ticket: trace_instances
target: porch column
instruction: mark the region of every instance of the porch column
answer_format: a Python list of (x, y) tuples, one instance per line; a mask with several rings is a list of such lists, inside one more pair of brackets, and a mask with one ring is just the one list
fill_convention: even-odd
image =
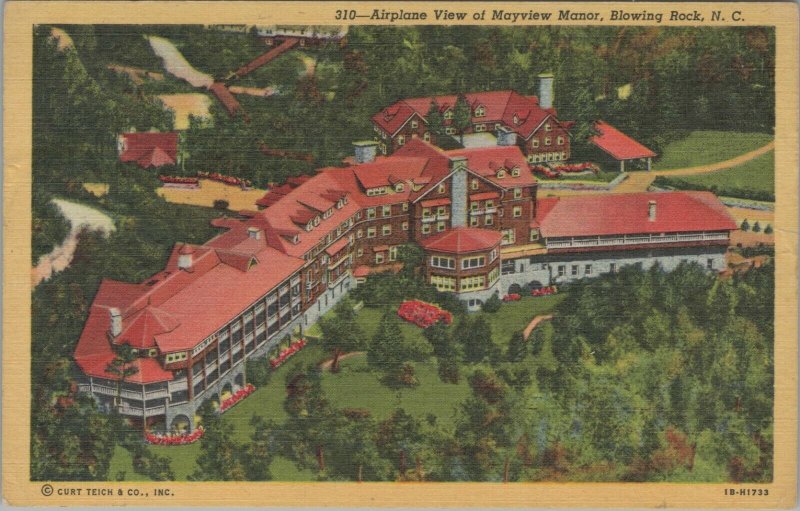
[(648, 157), (647, 160), (647, 170), (648, 172), (651, 171), (651, 162), (652, 158), (650, 157)]
[(620, 160), (620, 173), (623, 173), (625, 170), (625, 160)]

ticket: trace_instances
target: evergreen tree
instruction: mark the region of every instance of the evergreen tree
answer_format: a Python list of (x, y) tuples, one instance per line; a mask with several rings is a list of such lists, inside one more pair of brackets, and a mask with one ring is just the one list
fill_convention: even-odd
[(331, 372), (339, 372), (339, 358), (342, 353), (363, 349), (365, 342), (365, 336), (357, 322), (352, 302), (347, 299), (342, 299), (334, 309), (334, 316), (329, 318), (325, 317), (320, 319), (319, 324), (322, 334), (322, 343), (332, 354)]
[(401, 407), (394, 411), (390, 417), (378, 424), (377, 437), (376, 443), (379, 453), (397, 469), (398, 479), (402, 481), (408, 479), (408, 470), (412, 463), (416, 466), (415, 472), (419, 473), (421, 469), (419, 456), (423, 448), (423, 437), (421, 425), (419, 421), (405, 412)]
[(426, 116), (427, 126), (428, 131), (432, 134), (431, 141), (433, 142), (437, 141), (437, 137), (444, 135), (444, 121), (440, 105), (433, 98)]
[(513, 333), (510, 339), (506, 355), (507, 360), (511, 362), (520, 362), (528, 355), (528, 342), (521, 331), (518, 331)]
[(244, 468), (247, 480), (252, 481), (262, 481), (271, 480), (270, 466), (274, 457), (272, 442), (272, 432), (274, 425), (258, 415), (253, 415), (250, 421), (250, 425), (253, 429), (251, 436), (251, 442), (246, 445), (244, 455)]
[(467, 129), (471, 126), (472, 116), (472, 110), (464, 94), (459, 94), (453, 107), (453, 117), (452, 121), (453, 125), (460, 135), (460, 141), (463, 146), (463, 137)]
[(192, 480), (199, 481), (238, 481), (246, 479), (246, 471), (242, 464), (243, 458), (242, 447), (233, 440), (230, 428), (222, 422), (219, 415), (208, 402), (200, 410), (204, 432), (203, 436), (200, 441), (200, 453), (196, 461), (197, 469), (188, 477)]

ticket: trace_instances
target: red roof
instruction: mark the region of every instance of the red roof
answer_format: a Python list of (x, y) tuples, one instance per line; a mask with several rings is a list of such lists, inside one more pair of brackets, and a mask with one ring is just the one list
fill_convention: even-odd
[[(530, 186), (537, 182), (523, 154), (518, 146), (504, 146), (486, 147), (446, 151), (447, 156), (462, 156), (467, 158), (467, 167), (472, 171), (486, 178), (502, 188), (508, 188)], [(497, 174), (502, 168), (506, 171), (504, 177), (498, 179)], [(511, 172), (514, 168), (519, 169), (519, 176), (513, 177)]]
[(626, 160), (644, 158), (655, 157), (656, 153), (621, 132), (609, 124), (603, 121), (596, 121), (594, 127), (598, 134), (590, 138), (590, 142), (617, 160)]
[(451, 198), (439, 198), (437, 199), (424, 200), (420, 202), (422, 207), (434, 207), (438, 206), (447, 205), (451, 203)]
[[(484, 123), (492, 125), (497, 122), (501, 122), (526, 139), (541, 126), (545, 119), (549, 117), (555, 118), (555, 111), (540, 108), (537, 96), (523, 96), (513, 90), (470, 93), (464, 94), (474, 113), (479, 106), (484, 107), (485, 116), (472, 118), (472, 123)], [(372, 121), (392, 136), (415, 115), (424, 120), (430, 108), (432, 100), (435, 100), (442, 113), (453, 107), (457, 99), (456, 95), (414, 98), (400, 100), (372, 116)]]
[(174, 132), (165, 133), (157, 132), (147, 132), (143, 133), (122, 133), (122, 150), (120, 157), (120, 162), (133, 162), (143, 168), (158, 167), (165, 165), (175, 165), (177, 161), (177, 153), (178, 135)]
[(470, 200), (475, 201), (491, 199), (499, 198), (499, 192), (484, 192), (470, 195), (469, 198)]
[(330, 256), (334, 256), (341, 251), (351, 243), (348, 237), (342, 237), (341, 239), (335, 242), (324, 251)]
[[(717, 197), (708, 192), (651, 192), (644, 193), (567, 196), (539, 201), (536, 218), (541, 226), (541, 234), (545, 237), (561, 237), (684, 232), (736, 230), (737, 225)], [(656, 204), (655, 221), (649, 221), (649, 203), (652, 199)]]
[(240, 109), (241, 105), (229, 90), (224, 83), (218, 82), (213, 82), (209, 89), (223, 105), (231, 117), (235, 115)]
[(123, 318), (124, 327), (121, 333), (115, 340), (115, 344), (127, 344), (134, 348), (141, 349), (146, 348), (155, 347), (154, 339), (155, 335), (168, 332), (174, 330), (179, 324), (178, 320), (167, 313), (155, 307), (149, 306), (135, 312), (129, 317)]
[(459, 254), (480, 251), (486, 251), (499, 245), (503, 235), (498, 231), (468, 227), (457, 227), (432, 236), (422, 241), (422, 246), (427, 250), (433, 251)]

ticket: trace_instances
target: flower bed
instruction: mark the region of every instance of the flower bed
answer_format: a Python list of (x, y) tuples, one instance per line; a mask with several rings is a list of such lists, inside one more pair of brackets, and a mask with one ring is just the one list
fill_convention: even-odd
[(245, 387), (241, 389), (234, 393), (231, 397), (226, 399), (221, 402), (218, 411), (219, 414), (224, 412), (251, 394), (255, 391), (255, 387), (249, 382)]
[(147, 432), (145, 434), (145, 440), (149, 443), (155, 445), (187, 445), (195, 442), (203, 436), (204, 430), (202, 426), (198, 426), (193, 432), (189, 433), (178, 434), (170, 433), (162, 434)]
[(511, 293), (504, 296), (503, 299), (504, 302), (517, 301), (521, 300), (521, 295), (516, 293)]
[(165, 176), (161, 175), (157, 177), (162, 183), (169, 184), (194, 185), (198, 185), (200, 180), (196, 177), (187, 177), (169, 176)]
[(591, 172), (597, 174), (601, 169), (594, 163), (585, 162), (581, 163), (563, 164), (554, 166), (554, 170), (559, 173), (572, 173)]
[(549, 179), (554, 179), (559, 177), (562, 175), (558, 172), (554, 172), (547, 167), (540, 165), (532, 165), (531, 169), (533, 173), (541, 175)]
[(276, 358), (270, 360), (270, 364), (273, 369), (278, 367), (282, 364), (289, 358), (302, 349), (308, 342), (304, 339), (300, 339), (291, 343), (289, 347), (281, 351)]
[(452, 314), (434, 305), (417, 300), (413, 300), (403, 302), (398, 309), (398, 315), (403, 319), (417, 325), (422, 328), (426, 328), (436, 323), (441, 322), (447, 325), (452, 324)]
[(226, 184), (236, 186), (240, 186), (244, 188), (248, 188), (252, 186), (251, 181), (244, 179), (232, 176), (227, 176), (219, 173), (213, 172), (212, 173), (200, 171), (197, 174), (198, 178), (202, 178), (220, 182)]
[(537, 289), (531, 290), (531, 295), (535, 297), (552, 295), (557, 293), (557, 286), (548, 286)]

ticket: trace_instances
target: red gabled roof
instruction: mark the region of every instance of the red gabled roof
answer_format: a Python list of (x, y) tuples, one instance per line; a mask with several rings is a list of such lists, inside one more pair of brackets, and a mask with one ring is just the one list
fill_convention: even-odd
[(326, 248), (325, 252), (330, 256), (334, 256), (350, 244), (350, 241), (348, 237), (342, 237), (341, 239), (335, 242)]
[[(467, 167), (472, 171), (484, 177), (502, 188), (508, 188), (530, 186), (537, 182), (531, 171), (523, 154), (517, 145), (505, 146), (486, 147), (446, 151), (447, 156), (462, 156), (467, 158)], [(506, 170), (505, 177), (499, 179), (496, 174), (501, 168)], [(520, 172), (519, 176), (515, 177), (511, 175), (511, 169), (518, 168)]]
[[(539, 200), (536, 219), (541, 226), (541, 234), (545, 237), (562, 237), (685, 232), (736, 230), (737, 225), (717, 197), (708, 192), (652, 192), (644, 193), (567, 196)], [(656, 204), (655, 221), (649, 221), (649, 203), (652, 199)]]
[(590, 138), (590, 142), (617, 160), (626, 160), (653, 157), (655, 157), (656, 153), (621, 132), (606, 122), (600, 120), (595, 122), (594, 127), (598, 134)]
[(155, 347), (154, 339), (156, 335), (174, 330), (179, 325), (179, 321), (167, 313), (153, 306), (148, 306), (135, 312), (129, 317), (123, 318), (123, 322), (124, 328), (118, 337), (114, 340), (115, 344), (126, 344), (134, 348), (139, 349)]
[(422, 241), (421, 244), (425, 250), (458, 254), (488, 250), (499, 245), (503, 235), (498, 231), (469, 227), (457, 227), (432, 236)]
[[(549, 117), (557, 117), (554, 109), (547, 110), (540, 107), (537, 96), (523, 96), (513, 90), (470, 93), (465, 94), (465, 98), (474, 112), (477, 107), (484, 106), (485, 116), (472, 118), (472, 123), (490, 123), (501, 122), (526, 139)], [(372, 116), (372, 121), (392, 136), (415, 114), (424, 120), (434, 99), (442, 113), (454, 107), (457, 100), (457, 95), (431, 97), (409, 98), (398, 101)]]
[(174, 132), (165, 133), (157, 132), (146, 132), (144, 133), (126, 133), (122, 134), (123, 149), (120, 155), (120, 162), (133, 162), (143, 168), (156, 167), (176, 164), (177, 156), (178, 135)]

